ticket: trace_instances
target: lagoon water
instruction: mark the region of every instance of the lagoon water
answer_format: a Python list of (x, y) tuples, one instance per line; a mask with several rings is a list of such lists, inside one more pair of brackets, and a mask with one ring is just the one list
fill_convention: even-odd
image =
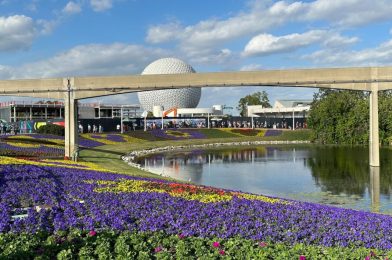
[(138, 162), (144, 167), (153, 172), (185, 181), (192, 181), (193, 183), (253, 193), (326, 204), (343, 207), (392, 214), (392, 159), (392, 150), (385, 148), (380, 151), (382, 167), (371, 170), (368, 164), (368, 147), (362, 147), (307, 145), (268, 145), (270, 146), (238, 147), (219, 149), (186, 151), (157, 154), (142, 158)]

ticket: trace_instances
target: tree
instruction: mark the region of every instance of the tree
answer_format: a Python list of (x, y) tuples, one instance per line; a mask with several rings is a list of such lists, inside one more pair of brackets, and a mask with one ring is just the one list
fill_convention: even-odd
[(367, 144), (369, 139), (368, 133), (369, 125), (369, 106), (368, 95), (366, 92), (358, 91), (336, 90), (321, 90), (315, 94), (307, 122), (310, 128), (314, 129), (315, 139), (323, 143), (357, 144)]
[(241, 98), (239, 101), (237, 108), (240, 112), (241, 117), (242, 116), (246, 116), (247, 114), (247, 109), (249, 105), (262, 105), (262, 106), (267, 108), (271, 107), (268, 96), (267, 92), (263, 91), (261, 92), (257, 92), (246, 96)]
[[(342, 90), (320, 90), (314, 97), (308, 120), (309, 127), (313, 129), (315, 134), (314, 139), (321, 142), (326, 143), (353, 144), (367, 144), (369, 140), (369, 95), (367, 92)], [(392, 139), (392, 91), (379, 92), (379, 128), (380, 142), (385, 143), (391, 143)]]

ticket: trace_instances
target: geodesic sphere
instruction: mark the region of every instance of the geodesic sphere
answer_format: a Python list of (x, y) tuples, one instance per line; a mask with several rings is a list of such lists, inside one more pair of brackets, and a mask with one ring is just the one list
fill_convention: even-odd
[[(201, 94), (201, 88), (184, 88), (182, 89), (176, 89), (162, 90), (138, 92), (138, 98), (140, 103), (144, 110), (151, 111), (153, 110), (153, 106), (163, 106), (164, 111), (174, 107), (181, 108), (196, 108), (200, 100)], [(142, 75), (153, 74), (171, 74), (194, 73), (195, 71), (191, 66), (180, 60), (175, 58), (164, 58), (155, 61), (150, 64), (143, 70)]]

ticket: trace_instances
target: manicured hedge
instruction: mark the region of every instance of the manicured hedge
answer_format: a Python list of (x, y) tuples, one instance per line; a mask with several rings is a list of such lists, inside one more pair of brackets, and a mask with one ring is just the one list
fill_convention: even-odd
[(63, 136), (65, 135), (65, 130), (63, 126), (61, 126), (53, 124), (47, 124), (42, 126), (37, 129), (37, 133), (42, 134), (50, 134), (54, 135)]

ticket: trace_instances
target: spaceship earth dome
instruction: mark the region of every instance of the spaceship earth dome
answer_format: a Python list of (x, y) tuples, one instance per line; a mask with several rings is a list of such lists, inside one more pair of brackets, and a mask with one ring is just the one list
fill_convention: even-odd
[[(164, 110), (167, 110), (175, 107), (180, 108), (195, 108), (199, 103), (201, 95), (201, 88), (183, 88), (181, 89), (177, 89), (159, 90), (138, 92), (138, 98), (140, 103), (144, 110), (151, 111), (153, 110), (153, 106), (162, 106)], [(196, 72), (190, 65), (179, 59), (175, 58), (162, 58), (151, 63), (143, 70), (142, 75), (159, 74), (171, 74), (194, 73)]]

